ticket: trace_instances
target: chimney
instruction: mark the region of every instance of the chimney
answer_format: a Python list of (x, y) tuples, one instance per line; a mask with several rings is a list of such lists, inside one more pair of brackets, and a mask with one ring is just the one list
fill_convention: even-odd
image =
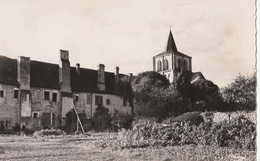
[(77, 74), (80, 74), (80, 64), (78, 62), (76, 65), (76, 70)]
[(115, 69), (115, 84), (119, 83), (120, 80), (119, 73), (120, 68), (117, 66)]
[(103, 64), (99, 64), (98, 75), (98, 85), (97, 83), (99, 91), (105, 91), (105, 65)]
[(30, 90), (30, 57), (26, 57), (20, 56), (18, 57), (17, 66), (18, 70), (17, 71), (17, 77), (18, 81), (20, 84), (20, 89), (25, 90)]
[(59, 79), (61, 86), (61, 92), (67, 92), (71, 93), (70, 71), (70, 66), (69, 55), (69, 51), (64, 50), (60, 50), (60, 62), (59, 75)]

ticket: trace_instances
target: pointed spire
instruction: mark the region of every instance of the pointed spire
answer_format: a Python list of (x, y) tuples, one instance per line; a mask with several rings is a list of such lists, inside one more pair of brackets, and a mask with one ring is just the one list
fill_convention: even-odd
[(173, 37), (171, 30), (170, 31), (167, 44), (166, 52), (170, 51), (177, 52), (177, 48), (174, 40)]

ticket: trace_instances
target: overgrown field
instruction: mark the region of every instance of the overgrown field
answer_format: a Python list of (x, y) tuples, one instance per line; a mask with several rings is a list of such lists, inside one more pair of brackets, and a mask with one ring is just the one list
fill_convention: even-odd
[(96, 145), (102, 140), (112, 140), (118, 137), (116, 133), (94, 133), (90, 136), (74, 135), (66, 135), (46, 137), (41, 137), (33, 138), (35, 137), (11, 136), (4, 136), (0, 137), (0, 160), (31, 160), (76, 160), (146, 160), (188, 160), (186, 161), (195, 160), (206, 160), (210, 161), (215, 160), (256, 160), (256, 151), (251, 151), (224, 147), (201, 145), (193, 145), (171, 146), (146, 147), (146, 148), (115, 149), (110, 147), (102, 148)]
[[(153, 160), (161, 160), (165, 161), (174, 160), (209, 160), (256, 160), (256, 134), (255, 115), (243, 115), (232, 113), (228, 114), (218, 113), (201, 113), (195, 112), (193, 113), (187, 113), (179, 117), (167, 120), (163, 123), (159, 123), (152, 119), (137, 120), (132, 129), (126, 130), (121, 130), (117, 133), (90, 133), (87, 135), (67, 135), (64, 131), (57, 129), (48, 129), (37, 131), (30, 136), (4, 135), (0, 136), (0, 160), (76, 160)], [(204, 117), (200, 119), (194, 119), (199, 117)], [(187, 120), (183, 122), (179, 120)]]

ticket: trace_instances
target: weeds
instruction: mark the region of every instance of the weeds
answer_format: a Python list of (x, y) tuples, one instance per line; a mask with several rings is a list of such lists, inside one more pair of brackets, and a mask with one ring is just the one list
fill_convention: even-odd
[(141, 121), (136, 124), (132, 129), (128, 130), (124, 129), (118, 132), (118, 137), (110, 140), (100, 141), (98, 147), (112, 147), (116, 149), (133, 148), (137, 148), (151, 146), (168, 146), (192, 144), (199, 145), (216, 145), (222, 147), (232, 147), (240, 149), (256, 150), (256, 125), (244, 117), (240, 116), (230, 120), (230, 122), (224, 121), (219, 123), (215, 123), (210, 121), (201, 123), (199, 126), (191, 125), (187, 122), (176, 122), (168, 126), (159, 123), (148, 121)]

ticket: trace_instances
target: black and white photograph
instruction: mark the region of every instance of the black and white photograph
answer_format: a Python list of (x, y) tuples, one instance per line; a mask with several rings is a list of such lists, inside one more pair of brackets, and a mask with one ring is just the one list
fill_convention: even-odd
[(21, 161), (61, 161), (177, 161), (251, 161), (260, 159), (257, 150), (257, 82), (257, 56), (259, 43), (257, 39), (258, 15), (257, 0), (106, 0), (0, 0), (0, 160)]

